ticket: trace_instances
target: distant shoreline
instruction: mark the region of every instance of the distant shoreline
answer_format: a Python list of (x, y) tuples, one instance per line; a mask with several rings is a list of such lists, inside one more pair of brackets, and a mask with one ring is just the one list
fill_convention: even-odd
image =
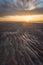
[(33, 22), (29, 21), (31, 22), (20, 21), (22, 22), (12, 21), (0, 21), (0, 23), (43, 23), (43, 21)]

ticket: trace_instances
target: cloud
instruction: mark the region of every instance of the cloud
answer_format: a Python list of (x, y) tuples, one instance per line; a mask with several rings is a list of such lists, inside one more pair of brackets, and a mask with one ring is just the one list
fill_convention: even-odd
[[(28, 0), (0, 0), (0, 9), (6, 9), (4, 10), (8, 9), (8, 11), (10, 7), (11, 11), (13, 9), (23, 9), (23, 10), (27, 9), (30, 10), (28, 9), (33, 7), (32, 6), (35, 7), (34, 3), (32, 1)], [(33, 5), (31, 5), (31, 4), (32, 4)]]
[(43, 7), (43, 0), (34, 0), (32, 1), (38, 5), (36, 6), (40, 8), (41, 7)]
[(0, 16), (7, 15), (11, 14), (11, 15), (16, 13), (17, 15), (17, 12), (21, 11), (25, 12), (23, 11), (28, 11), (28, 12), (38, 8), (38, 7), (42, 7), (43, 3), (43, 0), (0, 0)]

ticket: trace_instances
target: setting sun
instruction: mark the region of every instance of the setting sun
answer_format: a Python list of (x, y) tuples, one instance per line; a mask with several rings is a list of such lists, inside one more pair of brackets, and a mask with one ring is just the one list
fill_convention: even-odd
[(31, 16), (23, 16), (24, 21), (29, 22), (31, 20)]

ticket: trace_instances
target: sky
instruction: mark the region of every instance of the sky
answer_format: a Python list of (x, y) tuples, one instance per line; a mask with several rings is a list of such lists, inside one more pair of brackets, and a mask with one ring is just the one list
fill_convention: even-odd
[[(43, 0), (0, 0), (0, 21), (5, 20), (6, 22), (7, 18), (12, 19), (10, 17), (13, 16), (13, 19), (15, 16), (18, 16), (19, 17), (20, 14), (22, 14), (24, 16), (23, 14), (24, 14), (24, 11), (27, 17), (27, 12), (28, 12), (28, 16), (29, 16), (29, 14), (34, 13), (32, 15), (34, 14), (34, 15), (43, 15)], [(42, 18), (43, 19), (43, 16), (40, 16), (40, 18)], [(26, 11), (26, 12), (25, 11)], [(23, 13), (22, 12), (23, 12)], [(22, 18), (21, 19), (22, 19)]]

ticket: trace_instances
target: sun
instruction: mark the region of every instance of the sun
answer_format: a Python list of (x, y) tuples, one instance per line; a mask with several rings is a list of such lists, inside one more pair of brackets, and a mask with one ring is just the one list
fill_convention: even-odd
[(24, 16), (23, 19), (24, 17), (24, 21), (29, 22), (31, 20), (31, 16)]

